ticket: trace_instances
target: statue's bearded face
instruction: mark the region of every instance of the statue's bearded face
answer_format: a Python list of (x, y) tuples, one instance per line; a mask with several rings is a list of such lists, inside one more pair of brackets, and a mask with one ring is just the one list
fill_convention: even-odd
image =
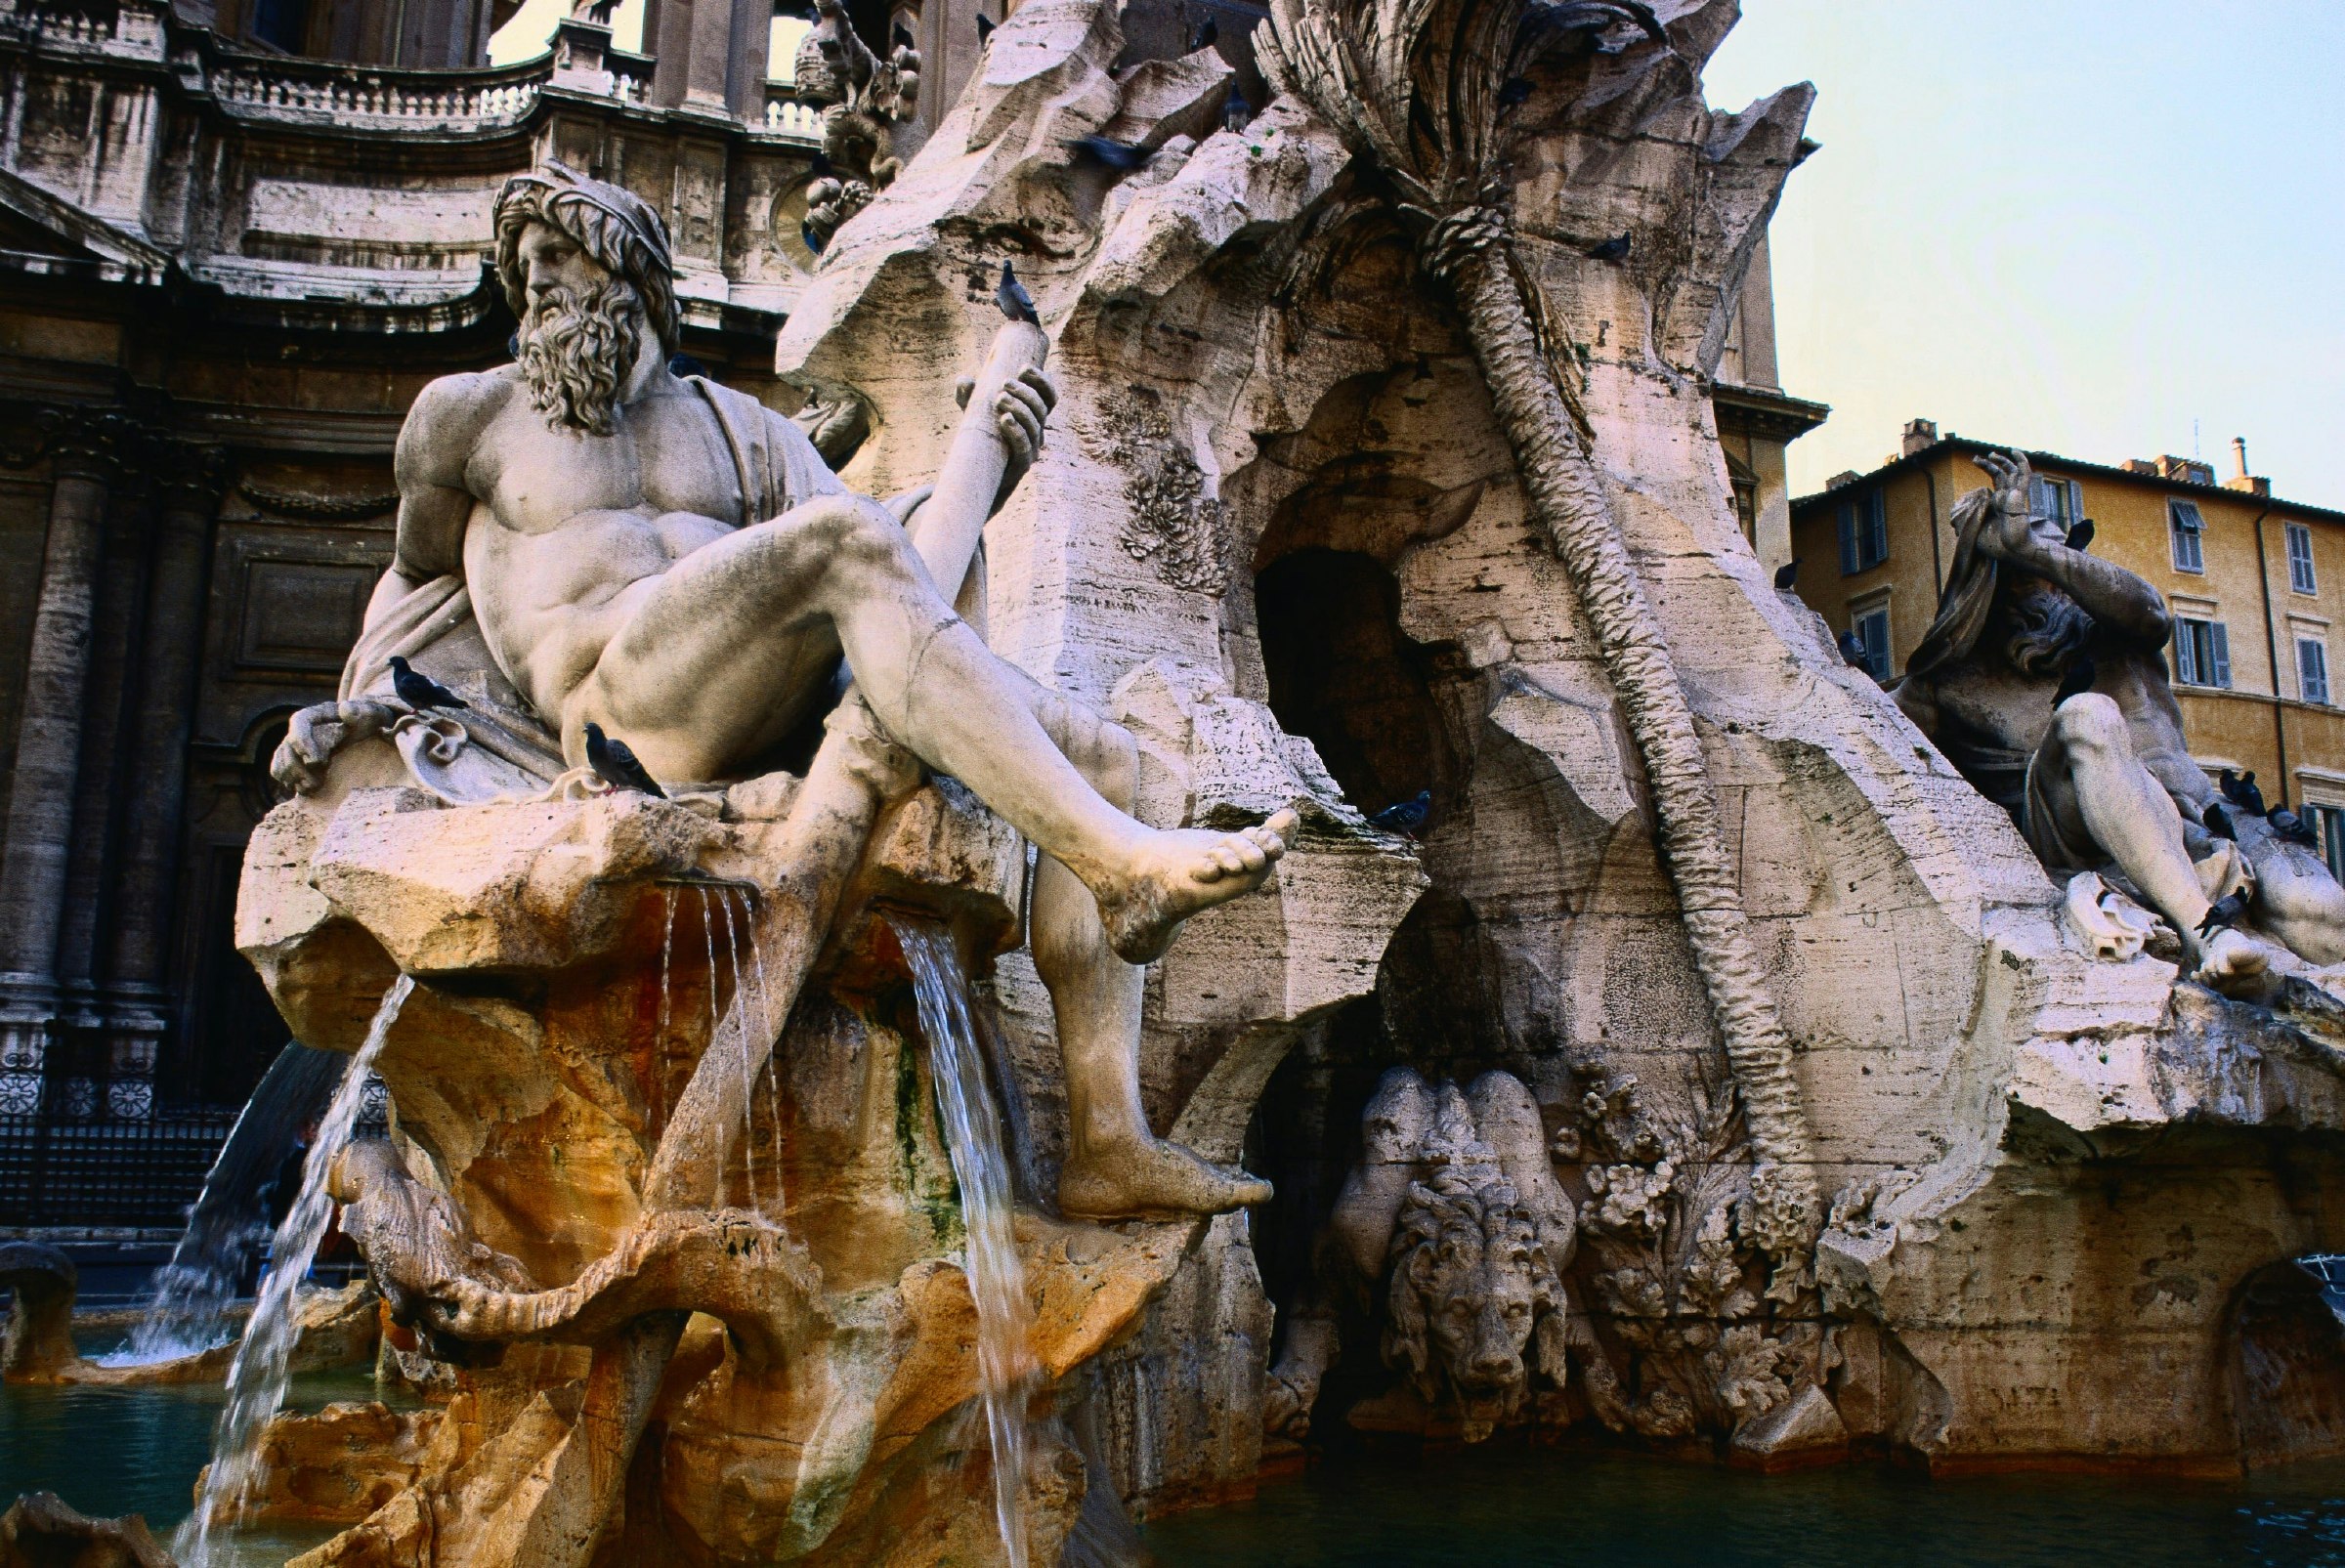
[(2043, 678), (2061, 675), (2091, 639), (2095, 625), (2089, 614), (2068, 593), (2046, 579), (2006, 568), (2004, 586), (1998, 596), (1995, 630), (2001, 635), (2006, 658), (2016, 670), (2028, 677)]
[(646, 317), (638, 291), (588, 257), (574, 239), (546, 224), (532, 224), (521, 239), (519, 258), (527, 284), (528, 307), (520, 327), (518, 363), (534, 404), (553, 429), (607, 436), (615, 432), (619, 394), (635, 367)]

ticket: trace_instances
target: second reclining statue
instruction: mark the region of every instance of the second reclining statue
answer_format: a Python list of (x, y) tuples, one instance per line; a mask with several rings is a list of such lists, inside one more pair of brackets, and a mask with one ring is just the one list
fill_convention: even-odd
[(2258, 813), (2224, 810), (2204, 770), (2191, 756), (2163, 656), (2173, 625), (2162, 596), (2137, 573), (2069, 545), (2061, 525), (2033, 509), (2030, 466), (2017, 453), (1980, 458), (1993, 484), (1965, 495), (1955, 508), (1956, 552), (1937, 615), (1893, 693), (1897, 703), (1981, 791), (2011, 812), (2037, 856), (2056, 877), (2110, 869), (2176, 928), (2192, 957), (2185, 970), (2224, 991), (2254, 990), (2270, 970), (2345, 961), (2345, 894), (2316, 852), (2282, 837)]

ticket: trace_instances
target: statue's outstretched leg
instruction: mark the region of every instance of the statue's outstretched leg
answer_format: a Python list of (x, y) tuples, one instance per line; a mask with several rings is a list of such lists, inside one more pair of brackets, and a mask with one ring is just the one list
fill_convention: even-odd
[(2215, 987), (2251, 981), (2268, 969), (2276, 954), (2271, 945), (2249, 932), (2226, 926), (2203, 938), (2197, 930), (2210, 906), (2185, 845), (2182, 819), (2172, 797), (2136, 756), (2122, 709), (2109, 697), (2091, 692), (2068, 699), (2057, 711), (2035, 766), (2054, 809), (2082, 828), (2175, 927), (2197, 959), (2196, 977)]
[[(1215, 1166), (1185, 1147), (1152, 1135), (1141, 1101), (1137, 1063), (1145, 971), (1117, 957), (1090, 893), (1069, 870), (1045, 854), (1037, 865), (1030, 916), (1035, 966), (1052, 1000), (1065, 1070), (1070, 1141), (1059, 1184), (1060, 1208), (1071, 1216), (1104, 1219), (1220, 1212), (1268, 1201), (1270, 1184)], [(1057, 695), (1028, 683), (1036, 718), (1072, 763), (1112, 805), (1128, 814), (1136, 798), (1137, 754), (1130, 733)]]
[(1237, 832), (1147, 828), (1115, 807), (1077, 771), (1037, 722), (1020, 679), (944, 604), (899, 524), (885, 509), (862, 497), (831, 496), (701, 546), (665, 572), (631, 584), (607, 609), (616, 629), (563, 718), (566, 746), (591, 718), (627, 741), (656, 777), (714, 778), (749, 754), (797, 693), (777, 690), (834, 630), (866, 699), (887, 732), (932, 767), (958, 778), (1089, 889), (1113, 952), (1134, 963), (1160, 956), (1184, 918), (1259, 886), (1281, 854), (1293, 813)]

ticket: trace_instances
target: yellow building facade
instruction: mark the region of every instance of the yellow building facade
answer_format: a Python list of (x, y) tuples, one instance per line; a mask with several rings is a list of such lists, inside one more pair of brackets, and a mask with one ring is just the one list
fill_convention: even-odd
[[(2206, 770), (2254, 771), (2269, 802), (2308, 813), (2320, 826), (2332, 868), (2345, 871), (2345, 514), (2274, 496), (2268, 481), (2247, 475), (2243, 444), (2234, 443), (2233, 477), (2218, 481), (2211, 465), (2168, 456), (2107, 467), (2047, 452), (2027, 453), (2040, 481), (2036, 504), (2065, 523), (2093, 522), (2092, 552), (2140, 574), (2164, 594), (2177, 628), (2167, 657), (2193, 755)], [(1898, 455), (1871, 473), (1839, 475), (1826, 490), (1791, 503), (1798, 592), (1834, 629), (1855, 635), (1876, 677), (1894, 682), (1934, 617), (1955, 541), (1948, 521), (1960, 496), (1988, 484), (1973, 458), (1997, 446), (1909, 424)]]

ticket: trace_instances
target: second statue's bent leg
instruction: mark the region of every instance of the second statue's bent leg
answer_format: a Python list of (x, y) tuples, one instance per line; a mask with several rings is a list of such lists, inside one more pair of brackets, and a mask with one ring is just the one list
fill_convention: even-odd
[(566, 736), (592, 717), (631, 743), (655, 775), (718, 778), (752, 755), (777, 716), (802, 707), (806, 651), (834, 631), (866, 699), (887, 732), (937, 770), (951, 774), (1078, 877), (1093, 896), (1114, 952), (1135, 963), (1161, 955), (1183, 918), (1258, 887), (1282, 853), (1292, 812), (1236, 833), (1148, 828), (1117, 809), (1084, 779), (1036, 721), (1025, 686), (942, 601), (898, 522), (880, 505), (858, 496), (819, 497), (775, 520), (723, 536), (627, 588), (612, 606), (621, 623), (563, 714)]
[(2197, 977), (2217, 986), (2261, 975), (2272, 955), (2266, 944), (2247, 932), (2225, 926), (2202, 938), (2197, 929), (2210, 906), (2184, 843), (2182, 820), (2171, 796), (2136, 756), (2122, 710), (2109, 697), (2089, 693), (2068, 699), (2056, 713), (2035, 765), (2055, 810), (2085, 832), (2182, 935), (2186, 944), (2199, 958)]
[[(1051, 998), (1064, 1066), (1070, 1140), (1059, 1182), (1059, 1208), (1070, 1216), (1103, 1219), (1217, 1212), (1266, 1202), (1272, 1193), (1268, 1183), (1217, 1167), (1182, 1146), (1154, 1136), (1145, 1116), (1137, 1074), (1145, 970), (1124, 962), (1112, 951), (1093, 899), (1075, 875), (1045, 854), (1038, 860), (1029, 914), (1035, 966)], [(1136, 798), (1137, 752), (1130, 733), (1014, 671), (1045, 732), (1094, 787), (1120, 811), (1130, 813)]]

